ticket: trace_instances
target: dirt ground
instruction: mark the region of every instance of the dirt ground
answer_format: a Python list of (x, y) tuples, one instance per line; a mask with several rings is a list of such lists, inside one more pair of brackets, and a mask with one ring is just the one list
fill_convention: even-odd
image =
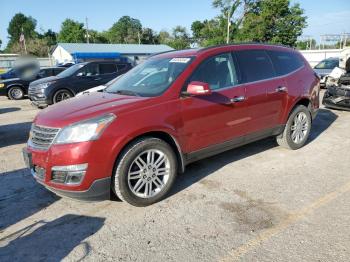
[(189, 165), (185, 174), (179, 176), (172, 192), (165, 200), (146, 208), (137, 208), (118, 201), (107, 201), (95, 203), (80, 202), (55, 196), (34, 181), (22, 160), (21, 151), (26, 142), (31, 123), (38, 110), (31, 106), (28, 100), (12, 101), (0, 96), (0, 261), (175, 261), (349, 261), (350, 253), (350, 113), (322, 108), (314, 122), (311, 136), (306, 146), (296, 151), (290, 151), (277, 146), (273, 138), (263, 140)]

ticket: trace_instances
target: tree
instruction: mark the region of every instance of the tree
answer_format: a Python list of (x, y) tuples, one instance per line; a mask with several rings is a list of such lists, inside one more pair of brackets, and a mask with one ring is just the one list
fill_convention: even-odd
[(141, 38), (141, 43), (144, 44), (159, 44), (159, 38), (154, 31), (150, 28), (144, 28), (142, 29)]
[(249, 9), (246, 14), (243, 21), (242, 27), (239, 31), (239, 39), (242, 41), (247, 41), (266, 42), (282, 44), (295, 47), (297, 39), (302, 33), (303, 28), (307, 25), (305, 16), (303, 14), (304, 12), (297, 3), (290, 7), (290, 0), (260, 0), (249, 4)]
[(85, 41), (85, 34), (86, 32), (84, 28), (84, 24), (73, 20), (71, 19), (68, 19), (64, 20), (61, 26), (61, 29), (59, 33), (57, 38), (59, 42), (70, 43), (86, 42)]
[[(220, 9), (222, 13), (222, 17), (225, 17), (226, 22), (224, 22), (226, 29), (226, 43), (228, 44), (230, 41), (230, 29), (231, 25), (235, 25), (238, 29), (241, 19), (236, 20), (232, 20), (234, 14), (242, 3), (242, 1), (240, 0), (214, 0), (213, 3), (213, 7), (216, 8), (220, 8)], [(239, 24), (235, 24), (238, 23), (239, 23)]]
[(106, 33), (104, 32), (99, 32), (95, 30), (89, 30), (90, 40), (91, 43), (108, 43), (108, 39)]
[(10, 49), (12, 45), (19, 42), (19, 38), (21, 34), (22, 30), (26, 40), (31, 39), (37, 37), (37, 33), (35, 31), (36, 25), (37, 23), (35, 19), (30, 16), (26, 16), (22, 13), (18, 13), (13, 16), (13, 17), (9, 23), (8, 29), (7, 29), (9, 37), (8, 49), (9, 47)]
[(132, 18), (128, 16), (123, 16), (115, 23), (113, 25), (109, 30), (108, 33), (108, 39), (110, 43), (126, 43), (130, 44), (135, 43), (139, 43), (140, 40), (141, 42), (141, 35), (142, 27), (141, 23), (138, 19)]
[[(37, 56), (40, 57), (47, 57), (49, 52), (50, 47), (47, 41), (47, 39), (43, 38), (33, 38), (35, 39), (30, 39), (26, 40), (27, 53), (31, 55)], [(19, 42), (15, 42), (11, 47), (11, 52), (17, 53), (21, 53), (23, 52), (23, 48)]]
[(1, 51), (2, 40), (0, 38), (0, 49)]
[(48, 47), (50, 47), (57, 44), (57, 33), (56, 33), (50, 29), (48, 30), (42, 34), (39, 34), (39, 39), (45, 39), (47, 43)]

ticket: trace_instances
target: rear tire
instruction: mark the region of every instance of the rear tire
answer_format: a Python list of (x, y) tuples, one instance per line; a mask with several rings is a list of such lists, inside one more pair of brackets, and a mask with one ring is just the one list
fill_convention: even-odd
[(175, 180), (177, 173), (177, 158), (171, 146), (159, 138), (145, 137), (136, 140), (126, 147), (122, 152), (116, 163), (113, 177), (112, 188), (115, 194), (123, 201), (135, 206), (148, 206), (163, 199), (170, 190)]
[(60, 89), (62, 90), (59, 90), (54, 94), (53, 99), (53, 103), (55, 104), (68, 99), (72, 97), (73, 97), (73, 95), (70, 91), (65, 89)]
[(9, 89), (7, 93), (9, 99), (12, 100), (18, 100), (23, 99), (24, 95), (24, 92), (21, 87), (17, 86), (14, 86), (10, 88)]
[(310, 133), (311, 129), (311, 116), (310, 112), (307, 107), (302, 105), (298, 105), (292, 112), (289, 117), (286, 125), (282, 134), (278, 135), (276, 138), (277, 143), (281, 146), (285, 148), (295, 150), (300, 148), (305, 145)]

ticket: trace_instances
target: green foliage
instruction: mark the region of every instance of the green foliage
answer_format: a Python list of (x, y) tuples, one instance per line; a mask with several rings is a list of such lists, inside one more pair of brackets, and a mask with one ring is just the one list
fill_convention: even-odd
[(241, 41), (247, 41), (266, 42), (282, 44), (290, 46), (296, 46), (297, 39), (302, 33), (303, 28), (307, 25), (305, 16), (303, 14), (304, 12), (297, 3), (290, 7), (290, 0), (261, 0), (252, 3), (249, 5), (249, 9), (245, 15), (242, 27), (239, 31), (237, 39)]
[(86, 32), (84, 28), (84, 24), (73, 20), (71, 19), (67, 19), (65, 20), (64, 20), (61, 26), (61, 29), (59, 33), (57, 38), (59, 42), (70, 43), (74, 43), (85, 42), (86, 40), (85, 36)]
[(177, 26), (172, 30), (172, 34), (169, 34), (169, 33), (165, 31), (161, 31), (158, 36), (159, 42), (159, 43), (168, 45), (173, 48), (178, 50), (183, 49), (189, 48), (191, 43), (191, 39), (185, 27)]
[(311, 42), (310, 40), (308, 41), (304, 40), (306, 41), (297, 41), (296, 44), (296, 48), (300, 50), (304, 50), (317, 48), (316, 47), (316, 41), (315, 39), (311, 39)]
[(144, 28), (142, 29), (141, 38), (141, 43), (144, 44), (159, 44), (159, 36), (150, 28)]
[[(49, 46), (46, 38), (34, 38), (34, 39), (30, 39), (26, 40), (26, 46), (28, 54), (33, 55), (39, 57), (47, 57), (49, 52)], [(16, 53), (23, 53), (23, 48), (19, 42), (15, 42), (11, 47), (11, 52)]]
[(138, 43), (140, 38), (141, 30), (142, 32), (142, 27), (141, 23), (138, 19), (132, 18), (128, 16), (123, 16), (115, 23), (113, 25), (109, 30), (108, 33), (108, 39), (110, 43), (126, 43), (131, 44)]
[(16, 13), (9, 23), (8, 29), (7, 29), (9, 37), (9, 42), (8, 47), (10, 48), (13, 44), (17, 42), (18, 43), (20, 35), (21, 35), (22, 29), (26, 40), (31, 39), (37, 37), (37, 33), (35, 32), (35, 28), (37, 23), (35, 19), (30, 16), (25, 16), (25, 15), (21, 13)]

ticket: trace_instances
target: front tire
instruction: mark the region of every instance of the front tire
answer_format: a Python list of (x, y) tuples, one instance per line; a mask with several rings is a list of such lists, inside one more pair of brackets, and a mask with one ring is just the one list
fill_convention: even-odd
[(276, 140), (279, 145), (285, 148), (295, 150), (300, 148), (305, 145), (310, 133), (311, 129), (311, 116), (310, 112), (307, 107), (302, 105), (298, 105), (292, 112), (289, 117), (283, 133), (276, 137)]
[(11, 100), (18, 100), (23, 99), (24, 95), (24, 92), (21, 87), (16, 86), (9, 88), (7, 95), (8, 93), (8, 98)]
[(68, 99), (72, 97), (73, 97), (73, 95), (70, 91), (63, 89), (61, 90), (59, 90), (54, 94), (53, 99), (53, 103), (55, 104)]
[(145, 137), (146, 138), (137, 139), (124, 149), (117, 161), (113, 177), (112, 189), (120, 199), (134, 206), (147, 206), (159, 201), (164, 198), (171, 188), (175, 180), (177, 173), (177, 161), (176, 156), (172, 148), (167, 143), (162, 140), (157, 138)]

